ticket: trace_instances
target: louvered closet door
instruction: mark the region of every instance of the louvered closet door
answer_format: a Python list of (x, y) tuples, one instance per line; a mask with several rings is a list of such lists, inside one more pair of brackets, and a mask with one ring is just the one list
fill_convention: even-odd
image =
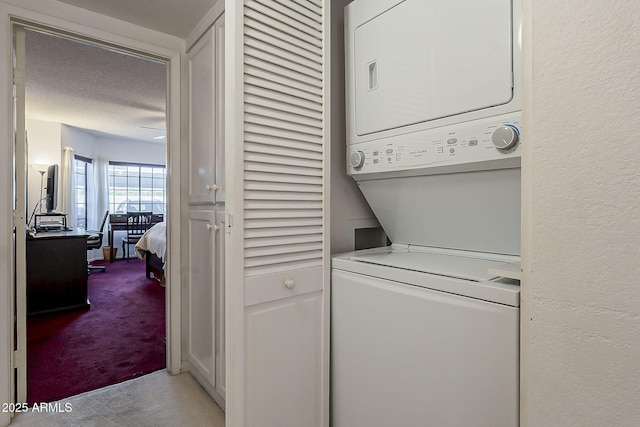
[(328, 127), (325, 107), (328, 103), (328, 63), (325, 57), (328, 40), (325, 33), (328, 3), (320, 0), (245, 0), (244, 4), (232, 1), (226, 3), (227, 28), (236, 28), (227, 34), (227, 94), (236, 93), (236, 97), (227, 96), (227, 183), (233, 182), (233, 188), (227, 187), (227, 246), (228, 338), (227, 419), (233, 426), (264, 426), (291, 427), (328, 425), (328, 236)]

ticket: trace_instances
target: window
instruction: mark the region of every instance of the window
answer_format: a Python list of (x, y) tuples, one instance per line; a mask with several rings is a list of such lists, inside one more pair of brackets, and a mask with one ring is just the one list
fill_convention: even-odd
[(164, 214), (166, 210), (166, 168), (161, 165), (152, 165), (117, 162), (109, 162), (109, 204), (111, 213), (124, 213), (134, 211), (150, 211), (156, 214)]
[(76, 223), (76, 227), (85, 229), (87, 228), (88, 184), (88, 172), (89, 166), (92, 162), (92, 159), (76, 155), (74, 157), (75, 181), (75, 198), (77, 219)]

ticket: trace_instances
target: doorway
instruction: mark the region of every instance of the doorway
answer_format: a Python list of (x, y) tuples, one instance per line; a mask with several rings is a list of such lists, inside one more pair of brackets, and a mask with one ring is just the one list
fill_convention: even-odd
[[(29, 133), (28, 142), (22, 147), (16, 147), (16, 150), (23, 150), (27, 159), (25, 170), (26, 176), (31, 179), (24, 180), (24, 190), (17, 187), (17, 194), (27, 194), (22, 202), (27, 206), (27, 215), (24, 225), (33, 232), (37, 232), (32, 216), (40, 210), (40, 200), (38, 196), (42, 188), (41, 180), (43, 175), (38, 173), (35, 165), (62, 163), (64, 159), (60, 159), (60, 153), (63, 146), (71, 146), (82, 147), (73, 149), (85, 163), (89, 160), (100, 158), (106, 170), (122, 168), (122, 163), (134, 164), (139, 166), (140, 173), (138, 177), (140, 182), (145, 180), (146, 160), (134, 157), (136, 153), (143, 153), (148, 156), (151, 151), (160, 151), (163, 161), (154, 160), (152, 163), (155, 169), (160, 166), (166, 169), (169, 164), (172, 150), (170, 146), (172, 139), (166, 132), (166, 122), (177, 122), (177, 113), (170, 108), (165, 108), (172, 103), (167, 101), (170, 85), (175, 83), (175, 78), (168, 82), (169, 76), (168, 70), (176, 59), (167, 58), (144, 54), (140, 51), (133, 51), (113, 45), (51, 29), (28, 25), (21, 23), (20, 27), (26, 27), (25, 33), (27, 60), (26, 84), (27, 88), (26, 104), (27, 128), (36, 129)], [(112, 103), (121, 102), (128, 95), (127, 91), (104, 91), (104, 85), (93, 84), (68, 75), (54, 75), (61, 72), (60, 67), (40, 63), (34, 68), (34, 72), (30, 75), (31, 66), (29, 60), (30, 48), (43, 49), (42, 45), (46, 45), (44, 48), (48, 61), (72, 62), (70, 56), (81, 55), (69, 46), (74, 46), (80, 51), (92, 50), (100, 51), (98, 62), (100, 70), (94, 77), (104, 80), (108, 78), (108, 69), (112, 67), (116, 56), (123, 57), (130, 67), (129, 72), (133, 81), (141, 80), (140, 75), (136, 75), (136, 71), (140, 74), (140, 63), (152, 63), (161, 67), (164, 74), (162, 108), (153, 108), (153, 102), (145, 102), (144, 97), (138, 96), (127, 106), (129, 112), (134, 111), (145, 111), (153, 113), (139, 121), (130, 120), (137, 128), (140, 135), (153, 133), (153, 136), (161, 136), (166, 138), (166, 142), (149, 142), (141, 148), (133, 149), (137, 142), (136, 137), (129, 134), (122, 136), (104, 129), (96, 129), (88, 125), (74, 123), (59, 115), (65, 110), (62, 106), (63, 102), (70, 102), (64, 97), (71, 91), (87, 94), (98, 87), (97, 99), (101, 96)], [(87, 176), (85, 187), (79, 184), (69, 187), (75, 190), (76, 194), (71, 193), (71, 202), (63, 203), (64, 210), (75, 211), (68, 223), (69, 228), (80, 229), (86, 229), (97, 228), (98, 222), (97, 218), (102, 216), (107, 209), (113, 212), (120, 206), (129, 207), (134, 200), (129, 199), (131, 186), (127, 186), (125, 198), (125, 203), (117, 197), (107, 198), (105, 203), (100, 201), (99, 193), (105, 193), (104, 189), (89, 188)], [(48, 120), (43, 115), (46, 110), (47, 102), (43, 104), (46, 108), (34, 108), (30, 111), (29, 92), (29, 85), (35, 83), (36, 90), (42, 90), (46, 93), (42, 96), (49, 99), (49, 109), (59, 116)], [(166, 344), (163, 339), (162, 345), (167, 349), (165, 360), (168, 369), (175, 373), (175, 360), (179, 360), (179, 352), (176, 358), (175, 351), (176, 346), (171, 345), (173, 337), (168, 332), (177, 328), (169, 323), (165, 329), (166, 335)], [(38, 87), (38, 75), (41, 83), (47, 80), (41, 76), (52, 76), (67, 82), (68, 87), (61, 83), (49, 90), (57, 93), (52, 94), (46, 92), (46, 88)], [(53, 158), (36, 158), (36, 154), (41, 155), (49, 149), (38, 150), (39, 142), (43, 140), (53, 140)], [(167, 309), (167, 315), (172, 310), (176, 310), (178, 306), (172, 299), (174, 292), (167, 292), (163, 299), (163, 309)], [(26, 391), (20, 389), (20, 377), (26, 374), (17, 369), (17, 401), (24, 401), (26, 396), (20, 398), (20, 394)], [(162, 189), (168, 194), (173, 181), (178, 179), (168, 174), (162, 177), (168, 185)], [(18, 283), (16, 290), (16, 299), (25, 298), (25, 291), (26, 285)], [(16, 323), (25, 325), (26, 313), (18, 309), (16, 313)], [(167, 197), (161, 200), (166, 220), (166, 213), (170, 212), (172, 204)], [(18, 345), (26, 340), (20, 338), (20, 334), (25, 332), (26, 328), (17, 326)], [(138, 205), (142, 202), (140, 195), (147, 188), (141, 183), (137, 199)], [(102, 251), (97, 251), (99, 254), (88, 252), (88, 259), (102, 257)], [(95, 169), (99, 168), (97, 160), (90, 168), (85, 167), (84, 174), (88, 174), (87, 169)], [(16, 260), (24, 259), (25, 255), (18, 250), (16, 254)], [(63, 45), (56, 54), (50, 55), (54, 51), (53, 46)], [(113, 153), (118, 154), (113, 165), (109, 164)], [(81, 311), (75, 311), (71, 317), (82, 317)], [(111, 191), (113, 196), (113, 189), (118, 187), (112, 179)], [(169, 257), (170, 248), (166, 248), (166, 261)], [(148, 74), (142, 73), (142, 80), (148, 79)], [(109, 144), (108, 148), (100, 147), (101, 143)], [(173, 316), (174, 322), (179, 322), (179, 316)], [(109, 116), (103, 113), (103, 119), (108, 120)], [(79, 201), (81, 192), (85, 202)], [(143, 264), (134, 260), (131, 264)], [(17, 362), (16, 366), (20, 367), (25, 365)], [(108, 365), (99, 369), (109, 369)], [(130, 126), (128, 122), (121, 127)], [(37, 313), (41, 315), (47, 315), (50, 313)], [(24, 266), (24, 261), (17, 264)], [(92, 73), (85, 70), (86, 75)], [(34, 176), (36, 185), (32, 183)], [(107, 272), (111, 269), (107, 264)], [(170, 282), (170, 274), (166, 280)], [(60, 103), (55, 102), (56, 96)], [(145, 274), (143, 267), (141, 275)], [(28, 302), (22, 306), (28, 307)], [(67, 208), (71, 203), (72, 209)], [(151, 192), (155, 196), (160, 194)], [(114, 242), (121, 241), (114, 238)], [(88, 286), (91, 280), (89, 275)], [(162, 123), (160, 128), (157, 123)], [(17, 238), (22, 238), (18, 233)], [(36, 77), (30, 81), (30, 77)], [(17, 180), (18, 186), (21, 180)], [(153, 203), (157, 206), (161, 203)], [(101, 93), (99, 87), (103, 88)], [(15, 306), (20, 307), (21, 303)], [(99, 275), (103, 273), (93, 273)]]

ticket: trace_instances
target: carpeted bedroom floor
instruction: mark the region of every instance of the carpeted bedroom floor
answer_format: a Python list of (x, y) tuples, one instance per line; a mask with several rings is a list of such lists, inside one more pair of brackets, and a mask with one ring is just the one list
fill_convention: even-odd
[(107, 264), (106, 272), (91, 272), (88, 281), (88, 291), (91, 308), (86, 310), (29, 318), (27, 322), (27, 385), (29, 403), (50, 402), (134, 378), (161, 369), (165, 368), (165, 313), (164, 290), (155, 279), (146, 279), (144, 262), (133, 258), (129, 263), (120, 260)]
[[(17, 414), (11, 424), (12, 427), (55, 427), (61, 426), (130, 427), (139, 426), (224, 427), (225, 423), (224, 413), (188, 373), (172, 376), (163, 370), (132, 380), (68, 398), (55, 403), (50, 412), (30, 412)], [(68, 412), (55, 412), (55, 407), (63, 408)]]

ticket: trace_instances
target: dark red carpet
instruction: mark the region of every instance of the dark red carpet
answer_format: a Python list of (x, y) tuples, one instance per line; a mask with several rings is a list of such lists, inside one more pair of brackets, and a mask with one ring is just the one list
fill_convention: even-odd
[(124, 381), (165, 367), (165, 315), (164, 290), (155, 279), (146, 279), (144, 261), (132, 259), (130, 263), (120, 260), (107, 265), (106, 273), (92, 272), (88, 281), (88, 292), (91, 305), (90, 310), (71, 312), (31, 318), (27, 321), (28, 383), (28, 403), (54, 401), (80, 393)]

